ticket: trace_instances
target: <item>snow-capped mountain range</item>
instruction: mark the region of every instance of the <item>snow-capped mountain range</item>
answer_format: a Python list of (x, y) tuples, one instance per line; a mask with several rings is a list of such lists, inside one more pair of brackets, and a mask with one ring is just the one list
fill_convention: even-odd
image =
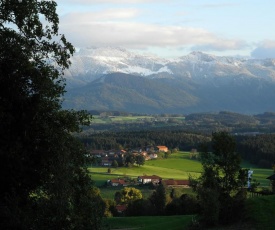
[(264, 78), (273, 81), (275, 80), (275, 59), (268, 59), (260, 60), (244, 58), (224, 57), (220, 57), (199, 52), (193, 52), (186, 56), (184, 56), (174, 59), (166, 59), (153, 56), (137, 54), (121, 48), (106, 47), (108, 48), (98, 48), (82, 49), (75, 53), (75, 54), (71, 59), (72, 64), (69, 70), (67, 70), (65, 75), (69, 82), (73, 82), (81, 84), (88, 83), (105, 74), (114, 73), (122, 73), (129, 74), (151, 78), (161, 78), (159, 77), (174, 78), (184, 77), (191, 78), (207, 78), (217, 76), (222, 77), (235, 75), (258, 78)]
[(133, 53), (121, 48), (115, 48), (110, 47), (106, 48), (98, 48), (82, 49), (75, 53), (75, 54), (71, 59), (72, 64), (69, 70), (65, 74), (66, 78), (70, 81), (74, 81), (76, 83), (84, 84), (90, 82), (103, 75), (106, 74), (119, 72), (120, 73), (132, 74), (142, 76), (149, 76), (155, 74), (162, 73), (166, 73), (173, 74), (173, 72), (169, 69), (167, 65), (170, 61), (156, 57), (150, 56), (141, 55)]
[[(177, 104), (169, 106), (168, 102), (163, 105), (163, 97), (151, 98), (147, 94), (146, 98), (155, 105), (144, 111), (133, 111), (136, 112), (153, 112), (155, 107), (156, 112), (178, 112), (184, 110), (193, 112), (203, 110), (229, 110), (250, 113), (275, 110), (275, 106), (273, 102), (275, 99), (275, 59), (256, 59), (229, 57), (223, 57), (207, 54), (200, 52), (193, 52), (188, 55), (173, 59), (165, 59), (150, 55), (143, 55), (131, 52), (121, 48), (105, 47), (103, 48), (92, 48), (79, 50), (71, 59), (71, 66), (65, 73), (68, 86), (68, 93), (66, 96), (65, 107), (71, 107), (85, 109), (97, 109), (95, 108), (107, 109), (127, 110), (127, 105), (131, 104), (131, 100), (116, 106), (111, 102), (107, 102), (109, 98), (105, 98), (103, 102), (99, 95), (92, 95), (91, 91), (100, 84), (105, 87), (103, 92), (106, 92), (106, 85), (116, 85), (118, 80), (127, 76), (127, 81), (131, 81), (131, 76), (137, 76), (140, 81), (147, 80), (142, 84), (149, 84), (153, 81), (155, 85), (161, 84), (162, 89), (171, 87), (171, 90), (184, 90), (184, 97), (189, 98), (190, 103)], [(90, 93), (85, 93), (89, 98), (96, 97), (98, 102), (89, 102), (83, 94), (85, 88)], [(138, 89), (133, 89), (142, 97), (146, 96), (141, 94)], [(117, 96), (117, 101), (124, 101)], [(118, 75), (113, 73), (121, 73), (120, 78)], [(120, 84), (119, 87), (127, 87)], [(135, 87), (128, 84), (128, 87)], [(116, 90), (109, 88), (109, 90)]]

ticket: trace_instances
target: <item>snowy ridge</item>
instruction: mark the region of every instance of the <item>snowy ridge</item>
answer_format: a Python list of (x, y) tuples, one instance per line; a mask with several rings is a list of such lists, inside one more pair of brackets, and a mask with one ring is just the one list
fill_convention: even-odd
[(243, 58), (227, 57), (221, 57), (200, 52), (193, 52), (188, 55), (175, 59), (166, 59), (153, 56), (137, 54), (122, 48), (106, 47), (99, 48), (89, 48), (79, 50), (71, 59), (72, 64), (69, 70), (65, 71), (65, 76), (73, 85), (86, 84), (106, 74), (118, 72), (152, 78), (163, 78), (164, 74), (168, 78), (176, 79), (177, 78), (187, 78), (196, 80), (209, 79), (213, 79), (217, 77), (240, 79), (249, 78), (253, 78), (264, 79), (270, 81), (275, 81), (275, 59), (266, 59), (260, 60)]

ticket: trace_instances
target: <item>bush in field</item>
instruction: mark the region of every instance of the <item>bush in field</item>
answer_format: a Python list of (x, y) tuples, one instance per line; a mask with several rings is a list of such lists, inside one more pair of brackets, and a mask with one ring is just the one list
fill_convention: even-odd
[(135, 156), (135, 163), (139, 166), (144, 165), (145, 164), (145, 160), (144, 156), (140, 155), (136, 155), (138, 156)]
[(198, 201), (195, 196), (184, 194), (179, 197), (180, 198), (175, 197), (171, 202), (166, 205), (165, 210), (165, 214), (168, 215), (186, 215), (195, 214), (199, 212), (199, 208)]
[(141, 191), (135, 188), (131, 187), (125, 187), (120, 191), (115, 193), (115, 199), (117, 203), (128, 203), (132, 201), (139, 200), (137, 199), (142, 199), (142, 195)]
[(126, 212), (126, 216), (152, 216), (156, 214), (157, 212), (155, 206), (149, 201), (151, 200), (145, 199), (140, 199), (133, 201), (129, 203)]

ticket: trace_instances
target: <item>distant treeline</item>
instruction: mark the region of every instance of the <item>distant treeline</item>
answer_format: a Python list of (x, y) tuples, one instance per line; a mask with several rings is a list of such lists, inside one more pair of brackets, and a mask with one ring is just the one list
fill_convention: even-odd
[[(180, 114), (158, 114), (151, 115), (114, 111), (102, 111), (94, 110), (89, 112), (93, 115), (99, 116), (102, 118), (108, 118), (114, 116), (130, 117), (131, 116), (142, 116), (142, 119), (130, 120), (127, 119), (119, 121), (112, 121), (111, 119), (106, 122), (96, 124), (94, 123), (90, 126), (85, 128), (86, 134), (105, 131), (117, 132), (153, 130), (157, 131), (160, 130), (166, 130), (175, 131), (180, 130), (189, 132), (206, 133), (210, 135), (214, 132), (225, 130), (231, 133), (243, 133), (247, 132), (270, 133), (275, 133), (275, 112), (266, 112), (262, 114), (254, 115), (247, 115), (235, 113), (234, 112), (222, 111), (218, 113), (195, 113), (186, 115)], [(149, 119), (145, 119), (147, 115)]]
[(238, 151), (241, 155), (243, 159), (248, 160), (248, 161), (261, 167), (267, 168), (271, 168), (272, 166), (275, 162), (275, 134), (262, 134), (257, 136), (249, 137), (237, 137), (237, 141)]
[(104, 150), (121, 148), (128, 149), (138, 148), (146, 146), (155, 145), (164, 145), (171, 149), (177, 148), (177, 149), (185, 151), (189, 151), (193, 148), (197, 148), (201, 143), (208, 142), (210, 141), (210, 136), (201, 134), (192, 133), (188, 133), (181, 131), (145, 131), (123, 132), (106, 132), (94, 134), (85, 137), (81, 137), (81, 139), (85, 145), (92, 149), (104, 149)]

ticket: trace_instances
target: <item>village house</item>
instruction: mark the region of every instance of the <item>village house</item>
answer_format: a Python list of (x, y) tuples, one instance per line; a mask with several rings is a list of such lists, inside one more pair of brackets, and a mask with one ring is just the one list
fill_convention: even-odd
[(144, 175), (146, 176), (138, 176), (138, 182), (142, 184), (149, 184), (147, 183), (159, 184), (159, 183), (161, 179), (162, 178), (156, 175), (148, 176)]
[(151, 153), (150, 155), (149, 153), (149, 158), (152, 159), (157, 159), (158, 157), (159, 156), (155, 153)]
[(118, 178), (119, 179), (113, 179), (106, 181), (112, 186), (127, 186), (128, 184), (124, 181), (126, 180), (122, 179)]
[(161, 180), (161, 183), (166, 186), (169, 187), (182, 187), (189, 188), (190, 182), (189, 184), (189, 180), (180, 180), (168, 179), (166, 180)]
[(164, 146), (156, 146), (157, 150), (160, 152), (168, 152), (168, 147)]
[(145, 151), (141, 151), (140, 154), (141, 155), (145, 157), (147, 157), (147, 152)]

